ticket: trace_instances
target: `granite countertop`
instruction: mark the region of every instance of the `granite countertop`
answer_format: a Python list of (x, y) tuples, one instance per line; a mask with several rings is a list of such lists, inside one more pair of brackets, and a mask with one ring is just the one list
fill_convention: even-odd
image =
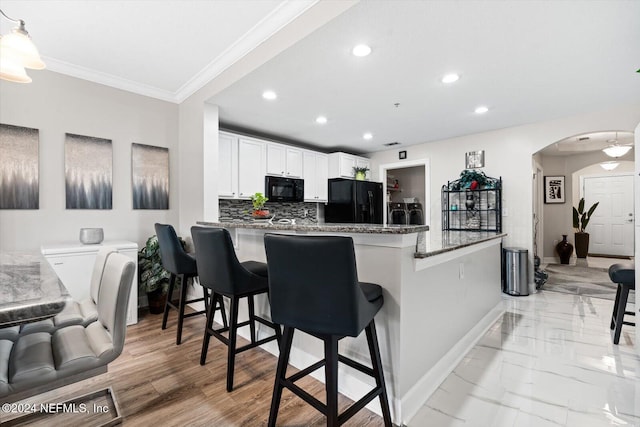
[(415, 258), (425, 258), (452, 251), (484, 242), (496, 239), (500, 239), (508, 234), (504, 233), (488, 232), (452, 231), (444, 231), (440, 233), (422, 233), (418, 235), (418, 240), (416, 249)]
[(408, 234), (429, 231), (429, 225), (392, 225), (370, 224), (356, 224), (336, 223), (330, 224), (324, 223), (320, 224), (316, 223), (281, 224), (276, 221), (274, 223), (264, 222), (250, 222), (246, 221), (240, 222), (216, 222), (198, 221), (197, 224), (200, 225), (230, 228), (260, 229), (265, 230), (299, 231), (308, 232), (326, 232), (384, 234)]
[(53, 269), (42, 255), (38, 253), (0, 253), (0, 327), (6, 327), (54, 316), (62, 310), (70, 297), (66, 288), (62, 285)]

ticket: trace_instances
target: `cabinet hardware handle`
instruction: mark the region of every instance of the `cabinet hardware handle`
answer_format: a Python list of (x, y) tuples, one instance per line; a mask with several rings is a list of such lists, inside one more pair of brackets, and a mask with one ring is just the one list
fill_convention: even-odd
[(55, 262), (54, 265), (62, 265), (65, 263), (61, 262)]

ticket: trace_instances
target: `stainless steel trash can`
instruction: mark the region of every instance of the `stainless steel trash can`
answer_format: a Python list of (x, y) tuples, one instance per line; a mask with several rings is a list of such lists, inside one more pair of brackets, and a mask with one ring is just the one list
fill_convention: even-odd
[(517, 296), (525, 296), (529, 295), (528, 275), (528, 250), (520, 248), (503, 248), (503, 292), (510, 295)]

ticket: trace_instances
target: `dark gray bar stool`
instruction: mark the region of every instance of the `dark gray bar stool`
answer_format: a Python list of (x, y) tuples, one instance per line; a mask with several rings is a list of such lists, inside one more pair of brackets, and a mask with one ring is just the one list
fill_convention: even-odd
[[(328, 426), (333, 427), (343, 424), (375, 397), (379, 397), (385, 426), (392, 426), (375, 325), (374, 317), (383, 304), (382, 288), (376, 284), (358, 282), (353, 241), (348, 237), (326, 236), (293, 236), (266, 234), (265, 243), (269, 273), (269, 285), (271, 300), (272, 320), (284, 326), (268, 425), (275, 426), (283, 388), (287, 388), (326, 416)], [(338, 361), (375, 378), (376, 387), (342, 413), (338, 415)], [(286, 371), (295, 329), (303, 331), (324, 341), (325, 359), (310, 366), (287, 378)], [(338, 354), (338, 341), (346, 336), (357, 337), (364, 329), (366, 333), (372, 368)], [(325, 365), (326, 385), (326, 405), (295, 384), (296, 381)]]
[(620, 263), (611, 265), (608, 270), (611, 280), (618, 285), (616, 295), (610, 328), (614, 331), (613, 343), (617, 345), (620, 338), (622, 325), (636, 326), (633, 322), (624, 321), (625, 314), (635, 316), (635, 312), (626, 311), (626, 307), (628, 299), (629, 290), (635, 290), (635, 265), (628, 263)]
[[(267, 264), (254, 261), (238, 262), (229, 231), (223, 228), (203, 227), (193, 226), (191, 232), (195, 248), (200, 280), (202, 285), (212, 290), (211, 302), (209, 308), (203, 342), (200, 364), (205, 365), (210, 337), (214, 336), (228, 346), (227, 375), (227, 391), (233, 391), (234, 366), (236, 354), (274, 340), (280, 341), (280, 330), (279, 326), (254, 314), (254, 295), (268, 293)], [(219, 329), (213, 329), (214, 300), (223, 295), (230, 299), (230, 312), (229, 325)], [(244, 326), (250, 326), (251, 343), (236, 349), (237, 329)], [(246, 297), (248, 302), (249, 320), (238, 323), (238, 317), (239, 299)], [(274, 335), (258, 340), (256, 336), (256, 321), (274, 329)], [(228, 331), (228, 338), (222, 334)]]
[[(170, 273), (170, 281), (168, 293), (163, 315), (162, 330), (166, 329), (169, 311), (171, 309), (176, 309), (178, 312), (178, 319), (176, 343), (177, 345), (181, 344), (181, 340), (183, 323), (184, 318), (195, 316), (206, 313), (209, 302), (209, 297), (207, 288), (203, 288), (204, 297), (187, 300), (187, 279), (197, 277), (198, 273), (195, 258), (187, 253), (183, 248), (174, 229), (171, 225), (155, 223), (155, 229), (159, 246), (163, 268)], [(186, 304), (200, 301), (204, 301), (205, 305), (205, 310), (185, 314), (185, 308)], [(177, 307), (171, 300), (174, 290), (177, 276), (181, 279), (181, 284), (179, 301)], [(221, 296), (219, 308), (226, 323), (226, 317), (223, 306)]]

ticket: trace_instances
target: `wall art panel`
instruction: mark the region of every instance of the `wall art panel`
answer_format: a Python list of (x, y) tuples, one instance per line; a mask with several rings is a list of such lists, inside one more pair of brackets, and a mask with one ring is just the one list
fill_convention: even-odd
[(112, 141), (106, 139), (84, 136), (67, 133), (65, 141), (65, 173), (66, 209), (112, 209)]
[(169, 152), (168, 148), (132, 143), (132, 183), (133, 209), (169, 209)]
[(39, 131), (35, 129), (4, 124), (0, 124), (0, 209), (39, 209)]

